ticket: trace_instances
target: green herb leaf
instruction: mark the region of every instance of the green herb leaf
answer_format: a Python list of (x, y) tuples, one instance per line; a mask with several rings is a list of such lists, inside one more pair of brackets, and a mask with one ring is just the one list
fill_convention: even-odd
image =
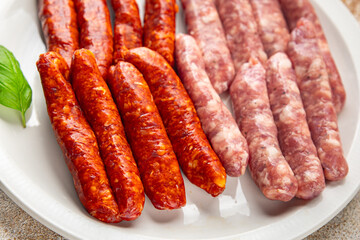
[(19, 63), (14, 56), (12, 52), (5, 48), (4, 46), (0, 45), (0, 104), (10, 108), (15, 109), (21, 112), (21, 115), (23, 127), (26, 127), (25, 112), (30, 106), (32, 99), (32, 91), (21, 70)]

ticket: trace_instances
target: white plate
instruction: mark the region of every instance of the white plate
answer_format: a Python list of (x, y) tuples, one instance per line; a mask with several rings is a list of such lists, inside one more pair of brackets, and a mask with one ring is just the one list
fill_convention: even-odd
[[(91, 217), (84, 209), (79, 201), (74, 189), (71, 176), (64, 162), (62, 154), (57, 144), (48, 119), (40, 81), (35, 64), (39, 54), (46, 50), (41, 38), (36, 8), (36, 0), (1, 0), (0, 5), (0, 43), (10, 49), (20, 61), (22, 69), (33, 90), (33, 103), (28, 115), (27, 129), (22, 129), (18, 112), (0, 106), (0, 187), (21, 207), (31, 215), (49, 228), (70, 239), (253, 239), (299, 239), (313, 232), (334, 217), (356, 194), (360, 185), (360, 162), (358, 158), (360, 152), (357, 146), (360, 142), (359, 125), (359, 90), (360, 48), (358, 43), (360, 32), (358, 24), (342, 3), (338, 0), (318, 0), (314, 2), (327, 36), (334, 56), (344, 81), (348, 96), (346, 106), (339, 118), (340, 129), (345, 153), (350, 167), (349, 175), (344, 181), (329, 184), (321, 196), (311, 201), (293, 200), (289, 203), (275, 202), (266, 199), (251, 180), (248, 174), (240, 178), (228, 178), (227, 188), (221, 196), (213, 198), (186, 180), (187, 204), (183, 209), (171, 211), (155, 210), (147, 198), (144, 210), (140, 218), (132, 222), (124, 222), (117, 224), (105, 224)], [(184, 31), (183, 16), (181, 10), (177, 16), (177, 31)], [(143, 0), (139, 4), (143, 16)]]

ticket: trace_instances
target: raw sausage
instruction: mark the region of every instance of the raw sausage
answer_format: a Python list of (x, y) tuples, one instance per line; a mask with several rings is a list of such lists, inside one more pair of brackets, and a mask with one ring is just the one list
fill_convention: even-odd
[(76, 14), (73, 0), (39, 0), (39, 11), (38, 13), (45, 39), (48, 51), (58, 52), (65, 60), (70, 67), (72, 55), (74, 51), (79, 48), (79, 34), (78, 30)]
[(295, 28), (297, 23), (301, 17), (305, 17), (313, 23), (315, 27), (319, 46), (324, 60), (326, 65), (329, 80), (332, 93), (332, 100), (337, 113), (341, 111), (345, 103), (346, 97), (346, 93), (339, 73), (334, 60), (332, 56), (323, 30), (321, 24), (313, 7), (309, 0), (279, 0), (290, 29), (291, 31)]
[(250, 155), (249, 168), (252, 177), (263, 193), (268, 198), (274, 200), (289, 201), (294, 197), (297, 191), (298, 187), (297, 181), (292, 171), (281, 152), (277, 137), (277, 130), (270, 107), (267, 90), (265, 77), (265, 70), (260, 62), (256, 59), (250, 57), (250, 62), (243, 65), (237, 75), (230, 89), (231, 98), (237, 122), (248, 143)]
[(98, 141), (101, 156), (105, 165), (106, 171), (117, 202), (122, 220), (134, 220), (141, 214), (144, 204), (145, 199), (143, 187), (137, 167), (128, 143), (126, 139), (120, 116), (109, 89), (106, 83), (103, 79), (98, 69), (94, 55), (89, 50), (83, 49), (75, 51), (71, 67), (71, 81), (76, 97), (85, 116), (92, 128)]
[(290, 38), (290, 34), (280, 6), (278, 0), (250, 0), (250, 1), (256, 21), (258, 25), (259, 33), (265, 51), (269, 57), (278, 52), (286, 52), (288, 42)]
[(202, 53), (205, 64), (205, 68), (209, 78), (214, 88), (219, 94), (225, 92), (229, 87), (234, 78), (235, 74), (234, 66), (232, 61), (231, 56), (225, 37), (223, 28), (215, 6), (212, 0), (181, 0), (184, 10), (185, 18), (189, 34), (194, 37)]
[(118, 222), (121, 220), (118, 206), (116, 202), (107, 177), (103, 163), (100, 156), (97, 142), (94, 133), (85, 118), (76, 99), (70, 84), (62, 74), (64, 71), (63, 66), (67, 67), (65, 61), (61, 56), (54, 52), (49, 52), (41, 55), (37, 63), (37, 67), (40, 74), (42, 86), (46, 101), (48, 114), (57, 140), (64, 154), (65, 160), (72, 175), (75, 187), (80, 200), (86, 209), (91, 215), (100, 220), (106, 222)]
[(283, 154), (293, 171), (298, 183), (298, 189), (296, 196), (303, 199), (311, 199), (319, 195), (325, 187), (325, 180), (324, 175), (320, 161), (317, 155), (317, 151), (312, 139), (306, 119), (306, 114), (302, 102), (299, 90), (296, 83), (296, 76), (289, 59), (285, 53), (276, 53), (267, 61), (267, 86), (271, 108), (278, 131), (279, 142)]
[(183, 171), (190, 181), (215, 197), (224, 191), (226, 180), (226, 173), (219, 159), (211, 147), (203, 131), (194, 106), (179, 78), (169, 64), (157, 53), (147, 48), (142, 48), (130, 49), (124, 59), (136, 66), (144, 76), (147, 83), (154, 98), (154, 101), (158, 109), (178, 160)]
[(124, 122), (125, 130), (138, 165), (139, 169), (146, 193), (149, 198), (155, 207), (159, 209), (174, 209), (182, 207), (186, 204), (186, 200), (184, 184), (179, 165), (162, 121), (151, 94), (149, 88), (140, 72), (132, 65), (128, 63), (120, 61), (117, 65), (110, 68), (108, 82), (121, 115)]
[(258, 31), (258, 27), (255, 19), (252, 10), (249, 0), (215, 0), (216, 4), (226, 35), (227, 42), (233, 59), (236, 72), (238, 72), (243, 64), (249, 61), (251, 56), (257, 58), (263, 64), (265, 64), (267, 57), (262, 44)]
[(144, 46), (149, 48), (157, 52), (164, 57), (171, 66), (174, 66), (175, 23), (175, 17), (177, 10), (177, 6), (174, 0), (146, 0), (145, 8), (144, 27)]
[(98, 66), (103, 78), (106, 78), (108, 69), (112, 63), (113, 53), (113, 38), (110, 17), (109, 11), (107, 5), (106, 0), (74, 0), (78, 18), (78, 23), (80, 31), (80, 47), (85, 48), (89, 50), (95, 55)]
[(143, 32), (140, 18), (139, 13), (139, 9), (136, 0), (111, 0), (112, 4), (115, 14), (114, 39), (114, 57), (113, 59), (115, 64), (119, 61), (124, 59), (124, 56), (127, 50), (130, 49), (142, 46), (142, 32)]
[(247, 166), (249, 157), (247, 144), (245, 139), (242, 135), (233, 117), (212, 86), (210, 81), (206, 73), (200, 50), (197, 45), (195, 40), (189, 35), (179, 34), (176, 36), (175, 49), (175, 53), (177, 65), (177, 69), (180, 77), (196, 108), (202, 127), (210, 142), (214, 150), (217, 154), (228, 175), (236, 177), (244, 174)]
[(298, 22), (297, 27), (292, 31), (288, 49), (288, 53), (289, 57), (293, 63), (297, 77), (297, 81), (306, 113), (308, 123), (313, 141), (317, 149), (319, 158), (324, 169), (325, 178), (328, 180), (339, 180), (344, 178), (348, 172), (348, 166), (343, 155), (342, 146), (338, 129), (336, 112), (332, 102), (332, 96), (325, 64), (318, 43), (316, 33), (316, 29), (310, 21), (302, 17)]

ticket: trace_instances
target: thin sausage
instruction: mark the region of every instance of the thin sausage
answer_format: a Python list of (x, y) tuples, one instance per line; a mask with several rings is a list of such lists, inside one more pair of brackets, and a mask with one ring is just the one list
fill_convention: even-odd
[(162, 121), (151, 94), (149, 88), (140, 72), (132, 65), (129, 63), (119, 61), (117, 65), (110, 68), (108, 82), (121, 115), (124, 122), (125, 130), (138, 165), (139, 169), (146, 193), (149, 198), (155, 207), (159, 209), (174, 209), (182, 207), (186, 204), (186, 200), (184, 184), (179, 165)]
[(202, 127), (210, 142), (214, 150), (217, 154), (228, 175), (236, 177), (244, 174), (247, 166), (249, 157), (247, 144), (245, 139), (242, 135), (233, 117), (212, 86), (210, 81), (206, 73), (200, 50), (197, 45), (195, 40), (189, 35), (179, 34), (176, 36), (175, 53), (178, 73), (196, 108)]
[(98, 141), (100, 151), (112, 189), (119, 207), (120, 215), (122, 219), (127, 221), (136, 219), (141, 214), (144, 204), (145, 199), (143, 187), (137, 167), (128, 143), (126, 139), (120, 116), (109, 89), (106, 83), (103, 79), (98, 69), (94, 55), (89, 50), (83, 49), (75, 51), (71, 67), (71, 81), (76, 97), (85, 116), (92, 128)]
[(64, 154), (65, 160), (72, 175), (75, 187), (80, 200), (86, 209), (91, 215), (100, 220), (106, 222), (118, 222), (121, 220), (118, 206), (116, 202), (107, 177), (103, 163), (101, 159), (97, 142), (95, 135), (85, 118), (79, 106), (74, 93), (69, 82), (62, 75), (64, 64), (67, 68), (65, 61), (61, 56), (54, 52), (49, 52), (41, 55), (37, 63), (37, 67), (40, 74), (42, 86), (46, 101), (48, 114), (57, 140)]
[(282, 53), (276, 53), (267, 61), (267, 85), (270, 103), (275, 122), (277, 126), (280, 146), (285, 158), (288, 162), (298, 182), (298, 189), (296, 196), (303, 199), (311, 199), (319, 195), (325, 187), (325, 180), (324, 175), (320, 161), (318, 157), (316, 148), (311, 138), (309, 127), (306, 120), (306, 114), (302, 102), (299, 90), (296, 81), (296, 76), (291, 63), (286, 54)]
[(194, 37), (202, 53), (205, 64), (205, 69), (214, 88), (219, 94), (227, 91), (234, 78), (235, 74), (234, 66), (232, 61), (231, 56), (225, 37), (223, 28), (215, 6), (212, 0), (181, 0), (184, 10), (188, 33)]
[(268, 198), (274, 200), (289, 201), (294, 197), (297, 191), (298, 187), (297, 181), (290, 167), (286, 161), (280, 149), (277, 137), (277, 130), (270, 107), (265, 78), (265, 70), (262, 65), (257, 59), (251, 58), (249, 63), (243, 65), (237, 75), (230, 89), (230, 93), (237, 122), (248, 143), (250, 155), (249, 168), (252, 177), (263, 193)]
[(39, 11), (38, 13), (47, 46), (47, 50), (59, 53), (65, 60), (70, 67), (72, 55), (74, 51), (79, 48), (79, 34), (78, 30), (76, 14), (73, 0), (39, 0)]
[(265, 64), (267, 57), (265, 52), (258, 32), (258, 28), (249, 0), (215, 0), (216, 4), (226, 35), (227, 42), (232, 56), (236, 72), (238, 72), (243, 64), (249, 61), (251, 56), (260, 60), (261, 64)]
[(289, 57), (293, 63), (297, 77), (297, 81), (306, 113), (308, 123), (313, 141), (317, 149), (320, 160), (324, 169), (325, 178), (328, 180), (341, 180), (348, 174), (348, 166), (344, 157), (338, 129), (336, 112), (332, 100), (331, 89), (329, 84), (326, 66), (319, 47), (316, 34), (316, 29), (310, 20), (303, 18), (298, 21), (298, 24), (291, 34), (291, 41), (289, 42), (288, 53)]
[(175, 25), (175, 17), (177, 10), (177, 6), (175, 0), (146, 0), (145, 8), (144, 27), (144, 46), (149, 48), (157, 52), (165, 58), (168, 63), (172, 66), (174, 66)]
[(95, 55), (98, 66), (103, 78), (106, 78), (108, 69), (112, 63), (113, 53), (113, 38), (110, 17), (109, 10), (107, 6), (106, 0), (74, 0), (75, 5), (77, 13), (79, 29), (80, 29), (80, 47), (85, 48), (89, 50)]
[(143, 32), (140, 18), (139, 13), (139, 9), (136, 0), (111, 0), (112, 4), (115, 14), (114, 39), (114, 58), (113, 58), (115, 65), (118, 61), (123, 60), (127, 50), (130, 49), (142, 46), (142, 38)]
[(250, 0), (254, 15), (258, 25), (259, 34), (265, 51), (269, 57), (278, 52), (286, 52), (288, 42), (290, 38), (290, 34), (278, 0)]
[(300, 18), (305, 17), (313, 23), (315, 27), (319, 46), (324, 60), (326, 65), (329, 80), (332, 93), (332, 100), (337, 113), (341, 111), (345, 103), (346, 99), (346, 93), (339, 73), (334, 60), (331, 54), (326, 37), (322, 28), (321, 24), (313, 7), (309, 0), (279, 0), (285, 16), (287, 20), (290, 30), (293, 30), (296, 26)]
[(156, 105), (159, 111), (175, 153), (183, 171), (190, 181), (215, 197), (224, 191), (226, 180), (226, 173), (219, 159), (211, 147), (201, 127), (201, 124), (193, 104), (180, 80), (170, 65), (157, 53), (145, 47), (129, 50), (125, 58), (129, 62), (136, 66), (144, 76), (145, 80), (148, 84)]

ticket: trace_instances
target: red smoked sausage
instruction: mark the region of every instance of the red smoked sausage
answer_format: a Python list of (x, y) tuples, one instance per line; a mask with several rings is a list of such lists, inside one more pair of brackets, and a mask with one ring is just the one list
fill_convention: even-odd
[(219, 94), (227, 91), (235, 75), (235, 71), (231, 56), (226, 40), (221, 22), (213, 0), (181, 0), (184, 10), (185, 18), (189, 34), (194, 37), (202, 53), (205, 64), (206, 71), (211, 82), (214, 88)]
[(310, 1), (308, 0), (279, 0), (285, 16), (287, 20), (290, 30), (293, 30), (296, 26), (300, 18), (305, 17), (313, 23), (315, 27), (319, 46), (324, 60), (326, 65), (329, 80), (332, 93), (332, 100), (337, 113), (341, 111), (345, 103), (346, 99), (346, 93), (339, 73), (334, 60), (332, 57), (325, 35), (320, 22), (314, 9)]
[(40, 74), (41, 80), (46, 101), (48, 114), (58, 142), (64, 154), (67, 165), (73, 177), (74, 185), (80, 200), (86, 209), (91, 215), (100, 220), (106, 222), (118, 222), (121, 220), (118, 206), (113, 195), (99, 152), (98, 145), (94, 133), (85, 118), (76, 99), (70, 84), (61, 73), (64, 72), (63, 66), (67, 67), (65, 61), (61, 56), (54, 52), (50, 52), (41, 55), (37, 63), (37, 67)]
[(287, 46), (290, 39), (290, 34), (278, 0), (250, 0), (254, 15), (258, 26), (259, 32), (265, 51), (269, 57), (278, 52), (286, 52)]
[(277, 126), (280, 146), (283, 154), (291, 167), (298, 182), (298, 189), (296, 196), (303, 199), (311, 199), (319, 195), (325, 187), (325, 180), (324, 175), (320, 161), (318, 157), (316, 148), (312, 140), (308, 125), (306, 121), (306, 114), (302, 102), (299, 90), (296, 83), (296, 76), (289, 59), (285, 53), (276, 53), (267, 61), (267, 85), (271, 107), (275, 122)]
[(39, 0), (39, 10), (38, 14), (42, 27), (48, 51), (58, 52), (65, 60), (70, 67), (72, 55), (74, 51), (79, 48), (79, 34), (78, 30), (76, 14), (74, 5), (73, 0)]
[(214, 150), (219, 157), (228, 175), (236, 177), (244, 174), (247, 166), (249, 157), (247, 144), (245, 139), (242, 135), (233, 117), (212, 86), (210, 81), (206, 73), (204, 63), (199, 49), (194, 38), (189, 35), (179, 34), (176, 37), (175, 53), (178, 72), (181, 79), (190, 96), (194, 103), (204, 131), (208, 138)]
[(175, 209), (184, 206), (186, 202), (184, 183), (177, 160), (164, 126), (148, 87), (140, 72), (132, 65), (129, 63), (119, 61), (117, 65), (110, 68), (108, 82), (119, 110), (124, 121), (125, 130), (138, 165), (139, 169), (146, 193), (149, 198), (155, 207), (159, 209)]
[(281, 152), (277, 137), (277, 130), (270, 107), (267, 90), (265, 76), (265, 70), (258, 60), (251, 58), (249, 63), (243, 65), (237, 75), (230, 89), (230, 93), (237, 122), (248, 143), (250, 155), (249, 168), (252, 177), (263, 193), (268, 198), (274, 200), (289, 201), (294, 197), (297, 191), (298, 187), (297, 181), (292, 171)]
[(157, 53), (145, 47), (129, 50), (125, 58), (129, 62), (136, 66), (144, 76), (145, 80), (148, 84), (156, 105), (159, 111), (175, 153), (184, 173), (192, 183), (205, 190), (213, 196), (217, 196), (224, 191), (226, 180), (226, 173), (219, 159), (211, 147), (201, 127), (200, 121), (196, 113), (195, 108), (192, 102), (180, 80), (170, 65)]
[(344, 157), (338, 129), (336, 111), (333, 105), (332, 98), (331, 89), (329, 84), (327, 70), (318, 43), (316, 33), (316, 29), (310, 21), (302, 17), (298, 22), (298, 24), (291, 34), (291, 40), (288, 47), (288, 53), (289, 57), (293, 63), (297, 77), (297, 81), (306, 113), (308, 123), (313, 141), (317, 149), (319, 158), (324, 169), (325, 178), (328, 180), (341, 180), (348, 174), (348, 166)]
[(267, 57), (265, 52), (258, 32), (258, 28), (249, 0), (215, 0), (219, 15), (225, 30), (227, 42), (232, 56), (236, 72), (240, 70), (241, 66), (245, 63), (248, 62), (251, 56), (259, 59), (262, 64), (266, 63)]
[(115, 64), (119, 61), (124, 59), (124, 56), (127, 50), (130, 49), (142, 46), (142, 36), (143, 32), (140, 18), (139, 13), (139, 9), (136, 0), (111, 0), (112, 4), (115, 14), (114, 39), (114, 62)]
[(146, 0), (145, 8), (144, 27), (144, 46), (149, 48), (157, 52), (164, 57), (171, 66), (174, 66), (174, 55), (175, 33), (175, 17), (177, 10), (177, 6), (175, 0)]
[(98, 142), (101, 155), (114, 193), (118, 204), (121, 218), (128, 221), (136, 219), (141, 214), (144, 204), (145, 198), (144, 191), (139, 172), (128, 143), (127, 142), (120, 116), (109, 89), (106, 83), (103, 79), (98, 69), (94, 55), (89, 50), (83, 49), (75, 51), (71, 67), (71, 81), (77, 99), (83, 111), (86, 118), (93, 129)]
[(104, 79), (106, 78), (108, 69), (112, 63), (113, 53), (113, 38), (110, 17), (109, 10), (107, 6), (106, 0), (74, 0), (75, 5), (77, 13), (79, 29), (80, 29), (80, 47), (85, 48), (89, 50), (95, 55), (98, 66), (101, 74)]

